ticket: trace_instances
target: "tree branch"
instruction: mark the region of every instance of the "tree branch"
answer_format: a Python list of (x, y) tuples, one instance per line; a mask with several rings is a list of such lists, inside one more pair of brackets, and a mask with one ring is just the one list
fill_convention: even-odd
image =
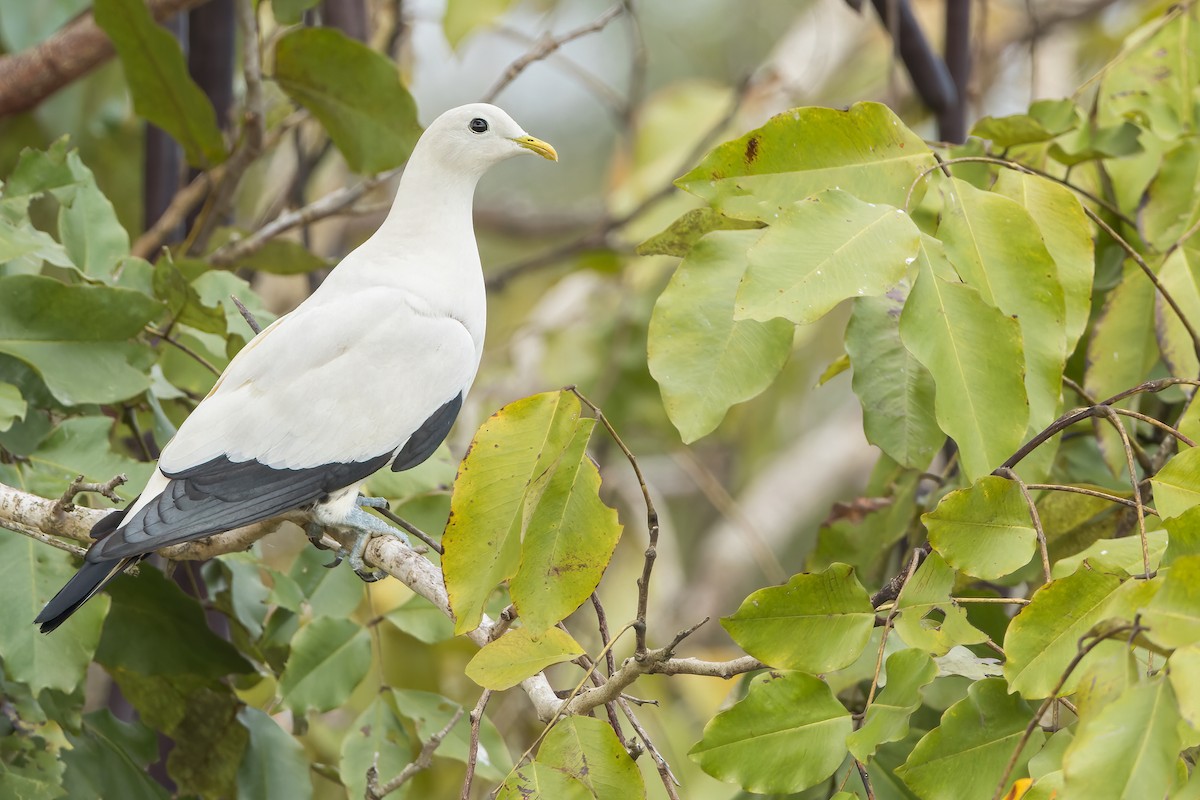
[(409, 764), (395, 777), (382, 786), (378, 782), (378, 771), (375, 764), (368, 768), (366, 796), (367, 800), (378, 800), (395, 791), (419, 772), (427, 769), (431, 766), (434, 753), (463, 715), (464, 709), (460, 707), (443, 728), (428, 739), (423, 746), (416, 760)]
[[(0, 117), (21, 112), (33, 108), (49, 96), (102, 64), (115, 54), (112, 44), (89, 10), (72, 19), (46, 40), (21, 52), (0, 57)], [(206, 0), (149, 0), (148, 7), (156, 22), (160, 22), (179, 13), (203, 4)]]

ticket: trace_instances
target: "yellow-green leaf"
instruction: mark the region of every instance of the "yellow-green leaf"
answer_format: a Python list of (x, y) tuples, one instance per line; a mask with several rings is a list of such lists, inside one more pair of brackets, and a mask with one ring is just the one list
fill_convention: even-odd
[(1028, 563), (1036, 548), (1036, 532), (1032, 525), (1029, 510), (1017, 482), (995, 476), (984, 476), (969, 487), (946, 494), (933, 511), (922, 515), (931, 545), (953, 567), (977, 578), (991, 580), (1008, 575)]
[(569, 634), (558, 628), (550, 628), (535, 636), (527, 628), (521, 627), (510, 630), (478, 651), (468, 664), (465, 671), (467, 676), (483, 687), (494, 690), (508, 689), (553, 664), (572, 659), (586, 652)]

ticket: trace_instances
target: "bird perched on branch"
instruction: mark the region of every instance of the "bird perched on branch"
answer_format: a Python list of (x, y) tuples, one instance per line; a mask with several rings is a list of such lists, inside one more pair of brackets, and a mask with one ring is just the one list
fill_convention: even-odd
[(317, 528), (333, 527), (355, 534), (354, 545), (343, 554), (365, 578), (362, 553), (372, 534), (404, 535), (360, 507), (359, 487), (369, 475), (386, 467), (396, 471), (412, 468), (429, 457), (446, 436), (476, 375), (482, 352), (486, 311), (484, 282), (472, 224), (472, 201), (477, 180), (493, 165), (522, 153), (558, 160), (553, 147), (529, 135), (499, 107), (474, 103), (444, 113), (422, 134), (406, 166), (391, 211), (377, 232), (344, 259), (305, 302), (261, 332), (232, 360), (209, 393), (163, 449), (156, 469), (137, 501), (97, 522), (83, 566), (36, 617), (43, 633), (52, 631), (127, 566), (157, 549), (255, 523), (293, 509), (309, 508)]

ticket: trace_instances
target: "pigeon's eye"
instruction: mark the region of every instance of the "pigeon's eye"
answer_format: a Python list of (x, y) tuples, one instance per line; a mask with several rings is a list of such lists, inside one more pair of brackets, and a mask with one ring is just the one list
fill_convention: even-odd
[(477, 134), (485, 133), (488, 129), (488, 123), (485, 119), (476, 117), (472, 119), (469, 124), (469, 129), (473, 132)]

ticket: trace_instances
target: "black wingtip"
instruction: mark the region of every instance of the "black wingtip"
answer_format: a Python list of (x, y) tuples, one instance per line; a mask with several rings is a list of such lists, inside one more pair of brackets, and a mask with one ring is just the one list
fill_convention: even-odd
[(50, 633), (64, 623), (74, 612), (133, 561), (133, 557), (95, 562), (85, 561), (82, 567), (71, 579), (47, 604), (35, 619), (33, 624), (39, 624), (41, 633)]

